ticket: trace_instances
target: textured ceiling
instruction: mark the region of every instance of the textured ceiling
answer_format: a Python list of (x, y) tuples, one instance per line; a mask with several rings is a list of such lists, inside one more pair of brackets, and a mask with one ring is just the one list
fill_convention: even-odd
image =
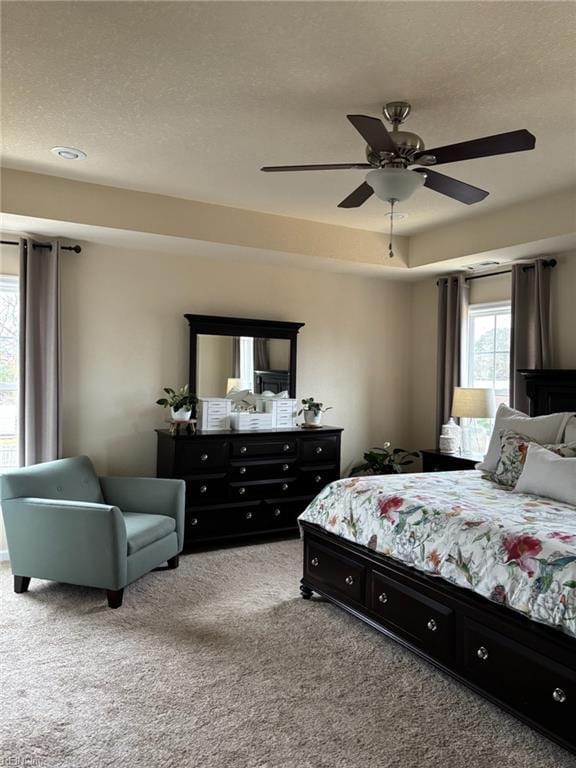
[[(345, 118), (346, 112), (379, 115), (384, 101), (404, 98), (414, 104), (407, 128), (420, 134), (429, 147), (526, 127), (537, 136), (536, 151), (449, 165), (443, 171), (491, 191), (485, 202), (469, 207), (422, 189), (402, 207), (410, 216), (397, 227), (404, 235), (576, 184), (576, 62), (573, 43), (576, 30), (576, 4), (566, 2), (7, 2), (2, 5), (2, 111), (4, 164), (15, 168), (373, 230), (384, 229), (386, 206), (373, 198), (361, 210), (338, 210), (336, 204), (364, 179), (360, 171), (269, 175), (258, 172), (262, 164), (364, 161), (364, 144)], [(54, 145), (78, 146), (89, 154), (85, 161), (66, 162), (55, 158), (47, 151)]]

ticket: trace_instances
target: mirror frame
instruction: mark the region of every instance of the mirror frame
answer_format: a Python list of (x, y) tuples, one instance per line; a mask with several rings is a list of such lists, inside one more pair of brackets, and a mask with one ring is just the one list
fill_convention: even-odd
[(198, 335), (243, 336), (261, 338), (286, 339), (290, 341), (289, 394), (291, 398), (296, 398), (297, 346), (297, 338), (299, 330), (305, 325), (304, 323), (263, 320), (217, 316), (185, 314), (190, 327), (189, 362), (189, 384), (190, 392), (196, 393), (198, 360)]

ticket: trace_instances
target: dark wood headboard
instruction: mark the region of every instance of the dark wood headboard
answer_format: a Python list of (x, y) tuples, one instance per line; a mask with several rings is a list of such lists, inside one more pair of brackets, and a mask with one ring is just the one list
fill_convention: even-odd
[(544, 369), (546, 370), (523, 370), (519, 371), (525, 380), (526, 392), (530, 402), (529, 416), (536, 416), (559, 412), (576, 412), (576, 370)]

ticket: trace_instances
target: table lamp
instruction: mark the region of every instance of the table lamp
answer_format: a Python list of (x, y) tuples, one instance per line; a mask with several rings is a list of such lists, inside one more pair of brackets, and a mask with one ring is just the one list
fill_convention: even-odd
[[(493, 389), (485, 388), (473, 388), (455, 387), (451, 415), (456, 418), (461, 418), (474, 421), (478, 419), (493, 418), (495, 413), (495, 395)], [(465, 421), (462, 425), (462, 450), (480, 453), (485, 453), (488, 434), (485, 430), (479, 429), (475, 423), (470, 424)]]

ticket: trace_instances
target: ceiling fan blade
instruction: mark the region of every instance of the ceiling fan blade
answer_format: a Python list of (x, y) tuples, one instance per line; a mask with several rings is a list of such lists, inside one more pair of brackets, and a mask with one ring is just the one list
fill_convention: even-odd
[(424, 186), (468, 205), (479, 202), (488, 196), (489, 192), (426, 168), (418, 168), (415, 172), (426, 174), (426, 179)]
[(492, 156), (534, 149), (536, 138), (528, 131), (524, 129), (490, 136), (437, 148), (427, 149), (417, 153), (414, 157), (415, 161), (425, 155), (433, 155), (436, 159), (436, 165), (483, 157)]
[(377, 152), (388, 152), (396, 154), (397, 149), (388, 131), (380, 119), (362, 115), (347, 115), (347, 118), (362, 136), (370, 147)]
[(281, 172), (304, 171), (331, 170), (356, 169), (369, 169), (374, 167), (368, 163), (344, 163), (342, 164), (326, 164), (304, 165), (274, 166), (270, 166), (262, 167), (260, 170), (264, 172)]
[(338, 208), (355, 208), (360, 206), (370, 198), (373, 193), (373, 188), (366, 182), (364, 182), (359, 186), (354, 191), (338, 204)]

